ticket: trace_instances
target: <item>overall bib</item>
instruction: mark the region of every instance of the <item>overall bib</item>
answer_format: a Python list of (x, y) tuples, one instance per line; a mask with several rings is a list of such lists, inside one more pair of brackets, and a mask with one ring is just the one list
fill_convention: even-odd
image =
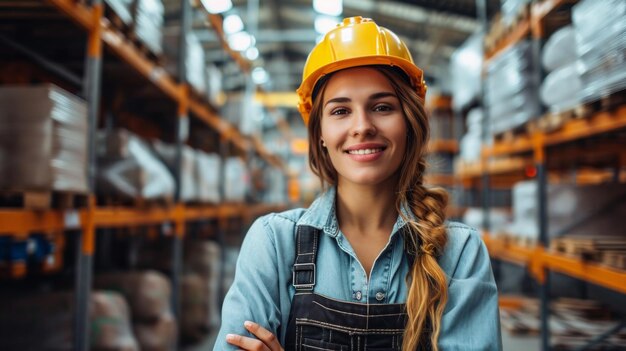
[[(363, 304), (337, 300), (314, 293), (317, 251), (321, 230), (307, 226), (298, 226), (296, 236), (296, 259), (293, 268), (293, 284), (296, 290), (292, 303), (286, 336), (285, 351), (318, 351), (322, 350), (343, 351), (388, 351), (401, 350), (403, 334), (407, 318), (404, 304)], [(422, 340), (428, 340), (429, 332), (425, 331)], [(429, 344), (419, 350), (430, 350)]]

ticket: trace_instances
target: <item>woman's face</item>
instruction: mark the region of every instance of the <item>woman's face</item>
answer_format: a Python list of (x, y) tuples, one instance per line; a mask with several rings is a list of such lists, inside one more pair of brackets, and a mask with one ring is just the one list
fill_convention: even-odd
[(326, 147), (332, 163), (338, 174), (338, 183), (347, 182), (362, 185), (387, 185), (392, 186), (406, 150), (406, 141), (407, 127), (398, 96), (385, 76), (374, 68), (358, 67), (335, 72), (327, 83), (323, 98), (321, 126), (321, 137)]

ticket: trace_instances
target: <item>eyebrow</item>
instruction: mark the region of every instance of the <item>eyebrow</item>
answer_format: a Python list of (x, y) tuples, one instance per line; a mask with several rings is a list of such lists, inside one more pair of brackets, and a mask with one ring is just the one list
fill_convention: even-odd
[[(388, 92), (384, 91), (386, 92), (381, 92), (373, 94), (369, 96), (368, 100), (376, 100), (387, 97), (395, 97), (397, 98), (396, 94), (392, 92)], [(350, 98), (346, 97), (338, 97), (329, 100), (323, 105), (325, 106), (331, 103), (341, 103), (350, 102), (351, 100)]]

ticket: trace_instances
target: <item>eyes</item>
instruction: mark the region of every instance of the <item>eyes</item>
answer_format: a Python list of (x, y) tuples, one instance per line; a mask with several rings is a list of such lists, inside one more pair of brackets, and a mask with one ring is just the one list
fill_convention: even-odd
[[(395, 111), (395, 106), (389, 103), (378, 103), (371, 107), (370, 110), (375, 113), (386, 114)], [(347, 107), (340, 106), (331, 109), (329, 115), (339, 116), (346, 115), (351, 113), (351, 109)]]

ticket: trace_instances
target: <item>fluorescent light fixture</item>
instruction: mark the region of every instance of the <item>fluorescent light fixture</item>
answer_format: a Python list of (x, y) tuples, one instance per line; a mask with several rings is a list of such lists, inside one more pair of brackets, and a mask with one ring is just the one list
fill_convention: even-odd
[(223, 21), (223, 27), (224, 31), (227, 35), (236, 33), (237, 32), (241, 31), (244, 29), (244, 25), (242, 20), (239, 15), (235, 14), (231, 14), (231, 15), (226, 16)]
[(253, 61), (257, 59), (259, 55), (259, 50), (255, 47), (252, 46), (247, 49), (245, 53), (246, 57), (250, 60)]
[(316, 16), (315, 20), (314, 25), (316, 32), (320, 33), (321, 34), (325, 34), (332, 29), (335, 28), (338, 23), (339, 23), (337, 19), (332, 17), (324, 16)]
[(343, 0), (313, 0), (313, 9), (319, 13), (331, 16), (341, 16), (343, 9)]
[(244, 31), (243, 31), (228, 35), (228, 42), (231, 49), (238, 51), (245, 51), (254, 44), (254, 39), (251, 35)]
[(254, 83), (258, 85), (268, 82), (269, 78), (269, 76), (267, 72), (261, 67), (257, 67), (252, 70), (252, 78)]
[(225, 12), (231, 9), (233, 5), (231, 0), (201, 0), (201, 2), (204, 7), (209, 13), (213, 14), (217, 14)]

